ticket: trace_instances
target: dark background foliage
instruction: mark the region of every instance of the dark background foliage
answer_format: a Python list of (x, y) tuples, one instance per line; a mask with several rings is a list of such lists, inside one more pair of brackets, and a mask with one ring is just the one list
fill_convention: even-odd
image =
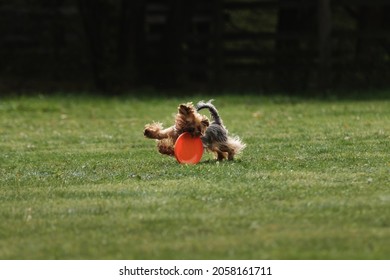
[(15, 91), (30, 91), (87, 90), (98, 91), (108, 94), (122, 92), (135, 88), (182, 89), (285, 91), (298, 92), (316, 90), (389, 88), (390, 81), (390, 0), (200, 0), (194, 1), (166, 0), (16, 0), (0, 2), (0, 92)]

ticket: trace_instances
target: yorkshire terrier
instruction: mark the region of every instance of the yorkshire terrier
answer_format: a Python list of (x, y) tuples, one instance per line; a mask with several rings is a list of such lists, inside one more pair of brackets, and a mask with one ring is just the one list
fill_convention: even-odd
[(213, 121), (207, 128), (204, 135), (201, 136), (203, 144), (206, 149), (215, 153), (219, 162), (224, 159), (233, 160), (235, 155), (240, 153), (246, 146), (241, 140), (238, 136), (232, 137), (228, 135), (228, 131), (224, 125), (215, 106), (211, 102), (214, 100), (211, 100), (207, 102), (200, 101), (195, 107), (198, 112), (206, 107), (209, 111)]
[(174, 146), (177, 139), (182, 133), (186, 132), (190, 133), (194, 137), (200, 137), (204, 135), (207, 128), (210, 124), (207, 117), (198, 113), (196, 109), (191, 102), (189, 103), (179, 105), (177, 114), (175, 118), (175, 124), (168, 128), (164, 129), (161, 123), (155, 122), (151, 124), (146, 124), (144, 131), (144, 136), (153, 139), (157, 139), (157, 143), (158, 151), (163, 154), (174, 156)]

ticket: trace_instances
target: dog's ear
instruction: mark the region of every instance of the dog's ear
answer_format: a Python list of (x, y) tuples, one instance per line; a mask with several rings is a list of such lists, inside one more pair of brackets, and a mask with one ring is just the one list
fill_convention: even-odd
[(179, 113), (186, 116), (192, 113), (193, 111), (193, 107), (191, 103), (186, 103), (188, 104), (183, 104), (179, 105), (178, 109)]
[(205, 116), (203, 116), (203, 118), (201, 122), (203, 126), (208, 127), (210, 124), (208, 118)]

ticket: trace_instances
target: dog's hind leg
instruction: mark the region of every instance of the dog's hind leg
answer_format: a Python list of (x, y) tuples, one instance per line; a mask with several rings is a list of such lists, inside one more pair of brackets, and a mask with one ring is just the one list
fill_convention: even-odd
[(158, 151), (162, 154), (173, 156), (174, 154), (174, 143), (172, 138), (167, 138), (157, 141), (157, 145)]

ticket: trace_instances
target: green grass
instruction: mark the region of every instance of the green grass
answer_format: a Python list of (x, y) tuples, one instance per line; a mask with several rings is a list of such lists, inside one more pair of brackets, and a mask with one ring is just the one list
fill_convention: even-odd
[(210, 154), (205, 154), (200, 164), (193, 166), (180, 165), (172, 158), (158, 154), (153, 140), (145, 139), (142, 134), (144, 124), (156, 120), (170, 126), (178, 103), (191, 100), (195, 102), (213, 96), (197, 96), (178, 98), (130, 98), (110, 99), (86, 97), (23, 97), (3, 99), (0, 103), (0, 259), (390, 259), (390, 102), (385, 100), (377, 101), (330, 101), (226, 95), (217, 97), (215, 103), (231, 133), (241, 136), (248, 145), (244, 153), (233, 162), (215, 162)]

